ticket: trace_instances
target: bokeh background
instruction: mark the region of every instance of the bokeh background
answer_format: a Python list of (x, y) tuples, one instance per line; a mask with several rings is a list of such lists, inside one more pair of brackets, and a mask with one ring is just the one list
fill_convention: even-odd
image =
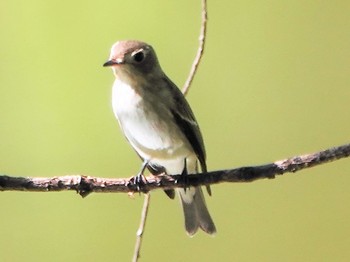
[[(121, 39), (138, 39), (151, 43), (156, 50), (163, 68), (174, 82), (182, 86), (186, 79), (197, 49), (200, 24), (200, 1), (86, 1), (2, 0), (0, 4), (0, 173), (16, 176), (50, 176), (81, 174), (103, 177), (129, 177), (140, 169), (140, 161), (122, 135), (111, 109), (111, 88), (113, 81), (111, 70), (102, 67), (114, 42)], [(266, 163), (300, 154), (313, 152), (349, 142), (350, 126), (349, 116), (350, 82), (350, 1), (259, 1), (209, 1), (209, 22), (205, 55), (188, 96), (205, 138), (209, 169), (213, 170)], [(215, 239), (200, 232), (193, 238), (188, 238), (183, 228), (183, 218), (178, 200), (170, 201), (161, 191), (154, 192), (142, 252), (143, 261), (350, 261), (350, 160), (346, 159), (293, 174), (249, 184), (222, 184), (213, 186), (213, 197), (206, 199), (218, 229)], [(1, 209), (0, 261), (127, 261), (131, 260), (143, 197), (136, 195), (132, 200), (125, 194), (92, 194), (84, 200), (72, 192), (45, 193), (4, 192), (0, 194)]]

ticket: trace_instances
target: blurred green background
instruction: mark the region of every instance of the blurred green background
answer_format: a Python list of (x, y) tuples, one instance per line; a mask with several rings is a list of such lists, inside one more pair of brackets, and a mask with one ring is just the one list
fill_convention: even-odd
[[(86, 1), (2, 0), (0, 4), (1, 52), (0, 69), (0, 173), (16, 176), (50, 176), (81, 174), (103, 177), (129, 177), (138, 171), (141, 163), (122, 135), (111, 109), (111, 88), (113, 81), (111, 70), (102, 67), (114, 42), (121, 39), (137, 39), (151, 43), (156, 50), (163, 68), (174, 82), (182, 86), (187, 76), (197, 49), (200, 23), (200, 1)], [(206, 51), (188, 98), (200, 124), (205, 139), (209, 170), (261, 164), (300, 154), (312, 152), (349, 142), (350, 56), (350, 1), (230, 1), (209, 1), (209, 20)], [(142, 252), (142, 261), (350, 261), (350, 227), (350, 160), (346, 159), (294, 174), (249, 184), (224, 184), (213, 186), (213, 197), (206, 199), (218, 229), (217, 237), (212, 238), (200, 232), (193, 238), (188, 238), (183, 228), (183, 218), (178, 200), (171, 201), (160, 191), (154, 192)], [(1, 210), (0, 261), (127, 261), (131, 259), (143, 198), (137, 195), (132, 200), (126, 194), (93, 194), (84, 199), (71, 192), (41, 193), (2, 192), (0, 196)]]

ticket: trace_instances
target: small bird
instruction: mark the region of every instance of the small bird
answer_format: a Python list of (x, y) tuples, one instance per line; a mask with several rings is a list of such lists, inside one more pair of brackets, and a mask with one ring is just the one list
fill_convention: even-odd
[[(112, 46), (109, 59), (103, 66), (112, 68), (115, 78), (112, 91), (112, 104), (114, 113), (124, 134), (131, 145), (143, 161), (142, 170), (136, 178), (141, 183), (144, 170), (148, 168), (154, 176), (163, 172), (169, 175), (183, 174), (188, 175), (198, 173), (198, 161), (203, 172), (207, 172), (206, 161), (206, 155), (202, 136), (193, 112), (181, 91), (176, 86), (165, 74), (161, 68), (154, 50), (150, 45), (140, 41), (129, 41), (119, 41)], [(193, 236), (199, 228), (209, 234), (215, 234), (217, 230), (207, 208), (201, 187), (191, 187), (184, 189), (176, 189), (180, 197), (183, 209), (185, 221), (185, 228), (189, 236)], [(171, 199), (175, 197), (174, 190), (164, 190)], [(207, 186), (208, 194), (211, 190)]]

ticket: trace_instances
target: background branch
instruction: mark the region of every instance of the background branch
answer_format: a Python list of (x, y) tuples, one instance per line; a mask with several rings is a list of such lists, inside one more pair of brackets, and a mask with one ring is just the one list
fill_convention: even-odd
[[(182, 91), (185, 97), (188, 92), (194, 77), (197, 71), (198, 66), (200, 62), (204, 52), (205, 41), (206, 37), (207, 13), (207, 5), (206, 0), (202, 0), (202, 17), (200, 34), (199, 39), (199, 45), (198, 49), (197, 54), (193, 62), (189, 75), (185, 84)], [(133, 261), (137, 261), (140, 256), (140, 252), (142, 241), (143, 233), (145, 228), (147, 217), (148, 207), (149, 209), (150, 194), (146, 194), (144, 199), (144, 203), (141, 215), (140, 227), (137, 233), (137, 237), (134, 250)]]
[[(145, 193), (153, 190), (160, 189), (168, 189), (181, 187), (196, 186), (223, 183), (223, 182), (238, 183), (251, 182), (260, 179), (273, 178), (277, 175), (281, 175), (292, 172), (293, 173), (303, 169), (308, 168), (350, 156), (350, 144), (344, 145), (328, 149), (320, 152), (298, 156), (263, 165), (257, 166), (240, 167), (235, 169), (221, 170), (204, 173), (196, 174), (188, 176), (184, 182), (181, 175), (166, 176), (166, 175), (153, 176), (147, 177), (147, 182), (140, 190)], [(20, 177), (0, 176), (0, 191), (19, 191), (40, 192), (61, 191), (74, 190), (84, 197), (92, 192), (99, 193), (106, 193), (117, 192), (122, 193), (139, 192), (136, 185), (128, 178), (122, 178), (118, 179), (112, 178), (102, 178), (80, 175), (75, 175), (71, 176), (64, 176), (48, 178), (43, 178), (35, 177), (31, 178), (27, 177)]]
[(193, 80), (197, 70), (202, 57), (204, 52), (206, 36), (206, 30), (208, 17), (207, 14), (207, 2), (206, 0), (202, 0), (202, 17), (200, 33), (199, 40), (199, 45), (196, 56), (194, 60), (192, 65), (191, 70), (182, 90), (183, 94), (186, 95)]
[(132, 261), (135, 262), (140, 258), (140, 251), (142, 242), (142, 238), (145, 231), (145, 229), (147, 218), (150, 202), (151, 195), (148, 193), (149, 194), (144, 194), (144, 202), (142, 210), (139, 228), (136, 235), (136, 241), (135, 245), (133, 258)]

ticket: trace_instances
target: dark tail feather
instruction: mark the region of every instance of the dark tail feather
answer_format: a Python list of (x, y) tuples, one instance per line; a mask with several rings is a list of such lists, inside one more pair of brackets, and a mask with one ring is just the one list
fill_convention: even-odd
[(185, 190), (181, 189), (178, 190), (182, 204), (184, 213), (185, 221), (185, 227), (188, 234), (192, 236), (197, 232), (198, 228), (200, 228), (207, 233), (212, 235), (216, 233), (216, 228), (212, 219), (206, 206), (204, 197), (202, 191), (200, 187), (194, 188), (189, 188)]

